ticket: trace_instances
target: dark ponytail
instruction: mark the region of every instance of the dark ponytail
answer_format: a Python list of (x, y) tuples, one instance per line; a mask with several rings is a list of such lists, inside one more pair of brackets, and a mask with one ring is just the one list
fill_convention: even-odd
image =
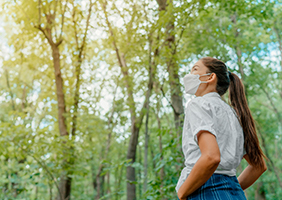
[(240, 123), (243, 129), (244, 135), (244, 147), (252, 165), (257, 167), (264, 168), (264, 163), (263, 159), (265, 156), (262, 151), (259, 145), (259, 142), (256, 131), (255, 123), (250, 110), (248, 106), (243, 84), (239, 77), (235, 74), (228, 71), (225, 63), (217, 59), (210, 57), (207, 57), (200, 59), (203, 63), (208, 69), (207, 73), (215, 73), (217, 77), (217, 84), (216, 89), (221, 97), (229, 88), (229, 102), (236, 112)]
[(259, 142), (256, 131), (255, 123), (250, 110), (248, 106), (243, 83), (237, 75), (233, 73), (229, 72), (230, 83), (229, 90), (229, 101), (232, 107), (233, 107), (237, 114), (244, 133), (244, 147), (252, 165), (257, 166), (261, 168), (264, 166), (263, 157), (265, 157), (259, 145)]

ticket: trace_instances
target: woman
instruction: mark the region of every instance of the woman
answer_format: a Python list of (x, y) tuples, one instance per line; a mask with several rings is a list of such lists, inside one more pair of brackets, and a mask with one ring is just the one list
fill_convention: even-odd
[[(259, 145), (259, 141), (256, 133), (255, 124), (250, 111), (248, 107), (243, 85), (238, 76), (228, 71), (226, 65), (221, 61), (212, 57), (207, 57), (199, 60), (193, 67), (190, 73), (184, 77), (185, 92), (191, 94), (195, 94), (196, 98), (192, 99), (188, 104), (185, 113), (185, 117), (182, 140), (182, 147), (185, 158), (185, 166), (182, 171), (176, 187), (177, 195), (180, 200), (193, 199), (201, 200), (210, 199), (223, 200), (246, 199), (243, 191), (254, 183), (266, 169), (266, 165), (264, 159), (264, 155)], [(236, 170), (243, 157), (248, 163), (246, 169), (236, 179)], [(224, 102), (221, 97), (229, 88), (229, 99), (231, 106)]]

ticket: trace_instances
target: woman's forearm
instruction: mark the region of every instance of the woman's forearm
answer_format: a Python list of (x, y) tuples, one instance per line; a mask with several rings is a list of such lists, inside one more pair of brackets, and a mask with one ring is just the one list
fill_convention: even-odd
[(180, 200), (185, 198), (189, 195), (191, 194), (205, 183), (212, 175), (217, 168), (218, 164), (219, 166), (220, 159), (218, 159), (208, 156), (204, 156), (202, 155), (196, 163), (191, 171), (189, 175), (178, 191), (178, 196)]
[(246, 189), (254, 183), (262, 174), (266, 169), (266, 167), (262, 169), (255, 167), (251, 166), (253, 165), (248, 165), (245, 169), (240, 175), (238, 178), (239, 183), (242, 189), (244, 190)]
[(180, 200), (184, 199), (189, 195), (191, 194), (205, 183), (212, 175), (217, 168), (220, 162), (220, 151), (215, 136), (209, 132), (205, 131), (201, 131), (197, 134), (199, 147), (201, 151), (201, 155), (197, 162), (196, 162), (187, 178), (178, 191), (178, 196)]
[(244, 190), (246, 189), (254, 183), (267, 169), (265, 161), (263, 159), (263, 167), (258, 167), (252, 166), (248, 155), (245, 155), (244, 158), (248, 163), (249, 164), (239, 176), (238, 179), (238, 181), (242, 189)]

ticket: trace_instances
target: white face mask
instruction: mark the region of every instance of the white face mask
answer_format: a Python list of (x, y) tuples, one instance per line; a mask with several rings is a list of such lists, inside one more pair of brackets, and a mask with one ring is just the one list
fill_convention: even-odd
[(189, 94), (193, 95), (197, 92), (198, 88), (201, 83), (209, 83), (206, 81), (202, 81), (198, 78), (200, 78), (200, 76), (204, 76), (212, 74), (210, 73), (201, 75), (197, 74), (189, 74), (185, 75), (184, 80), (184, 82), (185, 92)]

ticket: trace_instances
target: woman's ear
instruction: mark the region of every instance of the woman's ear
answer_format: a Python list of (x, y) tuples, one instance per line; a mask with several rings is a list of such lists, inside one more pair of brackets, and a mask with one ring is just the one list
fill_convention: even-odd
[(217, 75), (216, 77), (216, 73), (211, 73), (211, 75), (207, 81), (208, 82), (210, 83), (216, 81)]

